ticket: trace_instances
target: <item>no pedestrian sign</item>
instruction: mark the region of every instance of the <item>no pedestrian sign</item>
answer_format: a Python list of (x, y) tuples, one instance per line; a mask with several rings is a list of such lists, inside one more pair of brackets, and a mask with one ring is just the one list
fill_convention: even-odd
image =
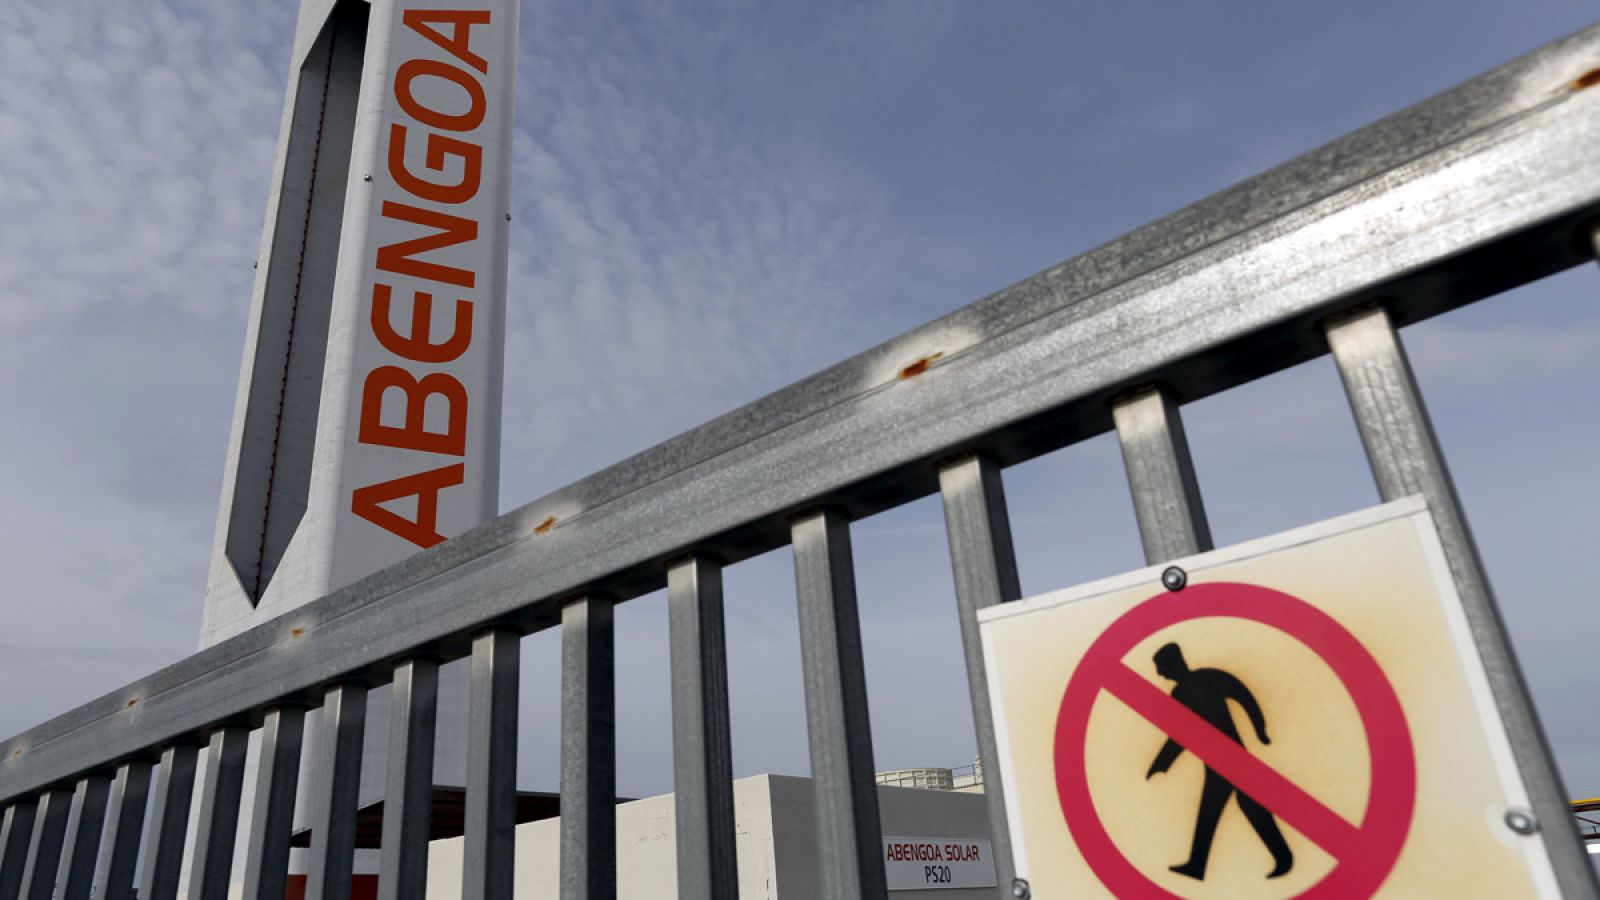
[(1312, 898), (1455, 896), (1558, 897), (1541, 836), (1517, 834), (1505, 824), (1507, 812), (1528, 808), (1526, 789), (1514, 763), (1426, 506), (1413, 498), (1296, 531), (1179, 561), (1188, 583), (1177, 591), (1162, 585), (1160, 567), (983, 611), (980, 616), (1018, 876), (1029, 881), (1034, 897)]

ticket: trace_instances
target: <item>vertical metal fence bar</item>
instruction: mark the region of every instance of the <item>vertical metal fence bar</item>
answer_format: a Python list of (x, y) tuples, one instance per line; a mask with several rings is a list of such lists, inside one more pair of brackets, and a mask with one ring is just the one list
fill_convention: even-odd
[(1177, 403), (1165, 389), (1148, 388), (1113, 402), (1113, 416), (1119, 438), (1147, 562), (1151, 565), (1213, 549), (1213, 544)]
[(977, 616), (979, 609), (1020, 599), (1021, 593), (1000, 467), (993, 459), (975, 453), (942, 466), (939, 473), (975, 729), (982, 768), (982, 777), (998, 880), (1003, 890), (1011, 886), (1015, 876), (998, 748)]
[(99, 886), (96, 900), (127, 900), (134, 895), (134, 883), (148, 797), (152, 768), (148, 762), (136, 761), (120, 764), (113, 780), (107, 816), (108, 822), (105, 844), (102, 848), (96, 879)]
[(157, 776), (155, 796), (138, 895), (141, 900), (174, 900), (178, 891), (197, 760), (197, 748), (190, 745), (175, 745), (163, 748), (161, 764)]
[(615, 896), (615, 751), (613, 601), (606, 597), (585, 596), (565, 603), (562, 613), (562, 705), (560, 882), (562, 900), (609, 900)]
[(59, 875), (61, 882), (58, 900), (88, 900), (93, 886), (98, 852), (105, 823), (105, 816), (111, 783), (109, 778), (97, 775), (80, 778), (76, 789), (67, 827), (67, 836)]
[(432, 804), (438, 687), (438, 662), (432, 659), (414, 658), (401, 661), (394, 667), (393, 692), (378, 889), (380, 900), (425, 900)]
[(71, 790), (59, 788), (47, 791), (40, 800), (22, 879), (22, 897), (26, 900), (48, 900), (54, 892), (73, 795)]
[(822, 894), (832, 900), (876, 900), (885, 896), (886, 886), (869, 717), (848, 523), (841, 512), (822, 509), (799, 516), (791, 523), (819, 858)]
[(1591, 864), (1573, 829), (1566, 795), (1525, 684), (1403, 346), (1386, 311), (1371, 307), (1331, 321), (1326, 330), (1383, 501), (1419, 494), (1426, 496), (1469, 626), (1530, 797), (1564, 897), (1600, 897)]
[[(471, 704), (468, 733), (468, 758), (462, 896), (468, 900), (509, 900), (513, 896), (515, 864), (515, 820), (519, 674), (521, 632), (499, 626), (482, 632), (473, 637), (471, 664)], [(563, 803), (563, 822), (568, 811)]]
[(326, 689), (321, 710), (319, 735), (310, 799), (311, 843), (306, 900), (348, 900), (351, 892), (355, 845), (355, 824), (358, 806), (368, 688), (364, 685), (343, 682)]
[(736, 900), (738, 894), (731, 747), (721, 564), (702, 557), (693, 557), (673, 563), (668, 570), (668, 598), (677, 846), (678, 896), (684, 900)]
[(6, 808), (3, 820), (0, 820), (0, 899), (17, 897), (20, 893), (23, 874), (31, 841), (37, 810), (37, 803), (30, 801), (11, 804)]
[(196, 833), (196, 845), (192, 857), (189, 896), (201, 900), (226, 900), (232, 871), (249, 734), (248, 727), (238, 725), (218, 728), (209, 737)]
[(252, 818), (247, 839), (244, 900), (277, 900), (285, 895), (306, 712), (300, 707), (284, 706), (266, 711), (262, 727)]

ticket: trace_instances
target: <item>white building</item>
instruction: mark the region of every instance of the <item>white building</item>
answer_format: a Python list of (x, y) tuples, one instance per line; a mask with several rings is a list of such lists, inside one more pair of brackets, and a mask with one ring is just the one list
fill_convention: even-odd
[[(896, 900), (992, 900), (998, 895), (983, 793), (879, 786), (879, 806), (890, 892)], [(736, 780), (734, 787), (739, 890), (742, 900), (816, 900), (821, 894), (816, 847), (812, 783), (809, 778), (767, 774)], [(668, 794), (620, 804), (617, 808), (617, 895), (620, 900), (664, 900), (677, 894), (674, 795)], [(516, 900), (556, 900), (559, 895), (559, 817), (520, 824), (516, 830)], [(455, 838), (431, 843), (427, 894), (430, 900), (460, 900), (464, 839)]]

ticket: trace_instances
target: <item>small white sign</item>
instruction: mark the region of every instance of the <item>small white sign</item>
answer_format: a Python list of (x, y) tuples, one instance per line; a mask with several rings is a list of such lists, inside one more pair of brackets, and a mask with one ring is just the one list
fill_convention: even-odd
[(893, 891), (995, 887), (997, 883), (991, 845), (987, 840), (945, 837), (884, 837), (884, 859), (888, 890)]

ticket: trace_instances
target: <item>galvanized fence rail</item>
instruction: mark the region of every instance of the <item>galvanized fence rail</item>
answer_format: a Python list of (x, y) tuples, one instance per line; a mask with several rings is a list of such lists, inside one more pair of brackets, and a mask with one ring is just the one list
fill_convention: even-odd
[[(562, 896), (603, 898), (615, 893), (613, 604), (668, 588), (681, 896), (733, 897), (735, 870), (721, 566), (793, 544), (821, 866), (829, 898), (882, 897), (884, 879), (850, 542), (851, 522), (937, 491), (944, 500), (980, 752), (997, 759), (974, 611), (1020, 595), (1000, 470), (1115, 428), (1120, 437), (1147, 559), (1156, 562), (1210, 547), (1209, 531), (1181, 424), (1180, 406), (1331, 351), (1342, 376), (1382, 497), (1425, 494), (1437, 516), (1448, 557), (1567, 897), (1597, 896), (1588, 861), (1570, 827), (1567, 806), (1396, 329), (1593, 259), (1600, 243), (1600, 88), (1600, 29), (1594, 26), (989, 297), (0, 744), (0, 898), (128, 898), (141, 854), (143, 900), (175, 895), (192, 791), (202, 792), (191, 895), (222, 897), (236, 843), (246, 846), (247, 899), (283, 897), (293, 806), (312, 811), (310, 898), (347, 897), (367, 691), (392, 682), (396, 694), (387, 795), (401, 814), (386, 818), (379, 879), (385, 898), (421, 897), (438, 664), (471, 656), (472, 701), (464, 895), (510, 897), (519, 638), (540, 629), (563, 629)], [(248, 834), (237, 840), (244, 733), (262, 728), (263, 762)], [(1004, 786), (993, 764), (984, 773), (1002, 887), (1011, 883)], [(310, 796), (295, 797), (306, 710), (322, 709)], [(152, 823), (142, 825), (153, 776)], [(202, 747), (207, 776), (194, 784)]]

